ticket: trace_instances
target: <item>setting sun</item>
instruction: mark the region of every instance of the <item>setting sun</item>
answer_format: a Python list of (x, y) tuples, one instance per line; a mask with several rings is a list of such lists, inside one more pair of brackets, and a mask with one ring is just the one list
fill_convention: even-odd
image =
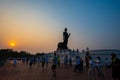
[(15, 46), (15, 42), (10, 42), (9, 45), (13, 47)]

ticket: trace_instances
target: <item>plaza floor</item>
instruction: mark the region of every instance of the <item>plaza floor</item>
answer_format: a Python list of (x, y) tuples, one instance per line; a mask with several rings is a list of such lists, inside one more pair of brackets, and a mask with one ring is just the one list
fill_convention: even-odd
[(31, 67), (33, 68), (28, 68), (30, 67), (26, 64), (20, 63), (15, 66), (12, 66), (14, 65), (8, 62), (2, 67), (0, 67), (0, 80), (95, 80), (93, 79), (94, 77), (95, 76), (97, 77), (96, 80), (112, 80), (111, 75), (111, 71), (105, 71), (103, 68), (103, 71), (105, 75), (105, 77), (103, 78), (98, 76), (96, 72), (95, 74), (97, 75), (95, 75), (94, 74), (92, 79), (88, 79), (87, 72), (85, 69), (83, 72), (73, 72), (74, 67), (70, 67), (66, 68), (62, 63), (60, 67), (61, 68), (57, 68), (57, 74), (55, 78), (52, 75), (51, 67), (51, 63), (49, 63), (47, 69), (45, 65), (45, 69), (43, 73), (42, 71), (41, 66), (36, 64)]

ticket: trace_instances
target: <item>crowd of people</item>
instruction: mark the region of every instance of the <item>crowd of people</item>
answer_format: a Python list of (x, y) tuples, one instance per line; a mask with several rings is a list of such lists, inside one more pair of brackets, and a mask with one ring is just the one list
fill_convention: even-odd
[[(73, 72), (82, 72), (87, 71), (88, 75), (88, 79), (90, 79), (94, 77), (94, 80), (97, 80), (96, 77), (97, 76), (104, 78), (105, 76), (105, 75), (102, 69), (103, 69), (104, 66), (106, 70), (106, 71), (110, 71), (112, 72), (112, 76), (113, 80), (120, 80), (120, 59), (118, 59), (115, 53), (111, 53), (111, 62), (109, 62), (107, 58), (103, 61), (102, 60), (101, 56), (100, 58), (99, 56), (93, 59), (89, 52), (87, 52), (85, 57), (84, 60), (80, 56), (76, 56), (75, 60), (75, 64), (73, 66), (73, 61), (72, 57), (64, 56), (64, 64), (65, 68), (71, 67), (73, 68)], [(48, 63), (50, 62), (49, 56), (44, 54), (42, 54), (42, 56), (35, 58), (36, 57), (32, 58), (32, 57), (28, 59), (29, 58), (24, 58), (23, 57), (22, 62), (28, 64), (31, 69), (34, 64), (38, 64), (38, 66), (41, 64), (42, 71), (43, 73), (46, 65), (46, 69), (48, 67)], [(51, 70), (53, 74), (53, 77), (56, 77), (57, 71), (56, 73), (56, 68), (60, 69), (58, 68), (60, 68), (61, 60), (60, 55), (57, 55), (55, 52), (54, 55), (52, 58), (52, 63)], [(18, 64), (17, 63), (17, 61), (15, 58), (14, 60), (14, 65)], [(85, 63), (85, 67), (84, 65)], [(97, 74), (96, 72), (97, 70)]]
[(90, 79), (92, 75), (93, 78), (94, 76), (94, 80), (98, 80), (96, 79), (95, 68), (97, 70), (98, 76), (103, 77), (103, 79), (105, 75), (103, 71), (102, 72), (103, 65), (105, 67), (107, 71), (111, 71), (112, 72), (112, 76), (113, 80), (120, 80), (120, 59), (118, 58), (117, 57), (115, 53), (111, 53), (110, 58), (111, 56), (111, 61), (110, 63), (106, 57), (105, 61), (102, 61), (101, 57), (97, 56), (99, 57), (95, 57), (97, 58), (94, 60), (92, 58), (89, 53), (90, 52), (86, 53), (85, 59), (86, 65), (87, 70), (88, 68), (88, 79)]

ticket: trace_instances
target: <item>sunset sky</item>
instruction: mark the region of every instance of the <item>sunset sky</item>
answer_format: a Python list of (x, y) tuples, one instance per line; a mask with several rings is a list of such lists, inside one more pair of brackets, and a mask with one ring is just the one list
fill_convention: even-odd
[[(68, 46), (71, 49), (78, 49), (83, 50), (81, 49), (86, 49), (87, 45), (90, 49), (120, 49), (120, 0), (0, 0), (0, 49), (3, 48), (11, 48), (19, 51), (24, 50), (32, 53), (41, 52), (51, 52), (57, 49), (57, 46), (58, 42), (62, 42), (63, 38), (62, 34), (64, 30), (65, 27), (67, 27), (69, 33), (70, 31), (71, 35), (69, 39)], [(13, 46), (9, 45), (12, 44)]]

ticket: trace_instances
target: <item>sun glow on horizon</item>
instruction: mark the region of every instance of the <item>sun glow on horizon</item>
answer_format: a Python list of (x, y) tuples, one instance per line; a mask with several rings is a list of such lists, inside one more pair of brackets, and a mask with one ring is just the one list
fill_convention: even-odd
[(10, 43), (9, 41), (9, 45), (12, 47), (15, 47), (16, 45), (16, 43), (12, 41)]

